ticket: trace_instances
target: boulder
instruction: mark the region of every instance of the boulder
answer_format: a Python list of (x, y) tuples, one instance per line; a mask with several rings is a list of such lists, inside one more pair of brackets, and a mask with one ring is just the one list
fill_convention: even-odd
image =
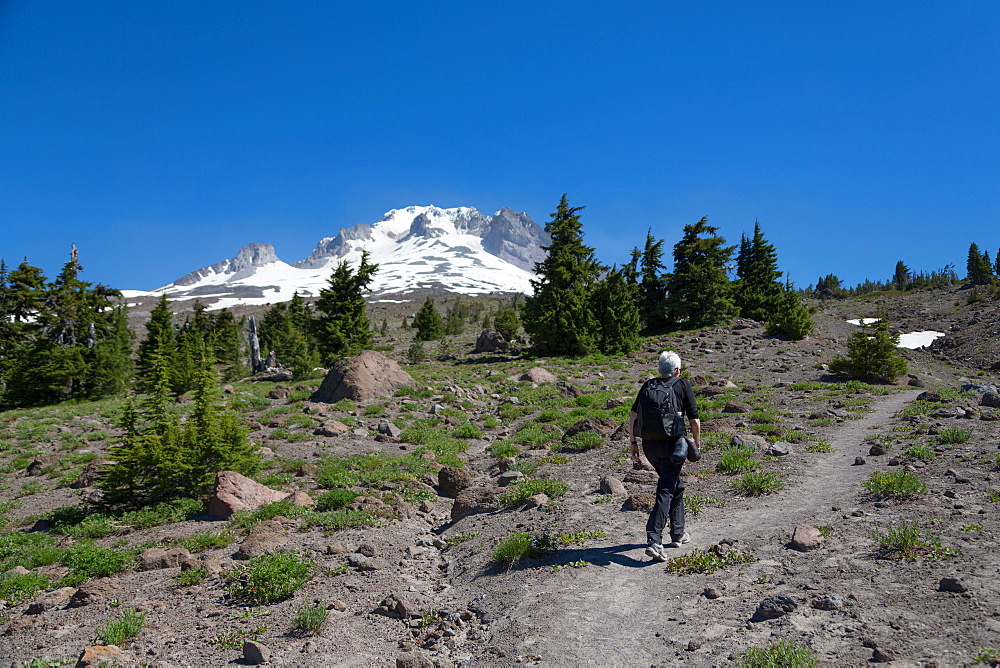
[(57, 463), (59, 459), (59, 455), (38, 455), (28, 466), (25, 473), (29, 476), (40, 476), (45, 474), (44, 469)]
[(476, 342), (474, 353), (493, 352), (500, 352), (508, 350), (509, 344), (499, 331), (492, 329), (485, 329), (479, 336)]
[(780, 457), (789, 455), (790, 451), (790, 446), (789, 442), (779, 441), (774, 443), (768, 448), (767, 453), (768, 455), (773, 456)]
[(207, 512), (208, 516), (218, 519), (228, 519), (236, 510), (255, 510), (261, 506), (279, 501), (289, 496), (287, 493), (271, 489), (233, 471), (222, 471), (217, 474), (217, 479), (214, 492), (208, 503)]
[(496, 511), (495, 501), (502, 491), (499, 486), (491, 485), (489, 486), (466, 489), (459, 493), (453, 505), (450, 518), (455, 521), (474, 514)]
[(548, 496), (543, 493), (539, 493), (528, 498), (525, 502), (522, 507), (524, 510), (528, 510), (545, 506), (550, 500)]
[(961, 391), (980, 394), (988, 393), (993, 394), (997, 394), (997, 389), (994, 385), (979, 383), (966, 383), (961, 386)]
[(569, 438), (583, 432), (591, 432), (596, 433), (606, 438), (615, 432), (619, 424), (612, 418), (598, 418), (588, 417), (577, 422), (567, 429), (563, 437), (564, 441)]
[(992, 392), (988, 392), (983, 395), (980, 401), (979, 405), (994, 408), (1000, 408), (1000, 395)]
[(726, 403), (722, 410), (723, 413), (738, 414), (746, 414), (751, 412), (752, 408), (748, 404), (734, 400)]
[(762, 436), (751, 434), (745, 434), (739, 433), (733, 435), (730, 440), (730, 444), (736, 447), (749, 445), (755, 448), (760, 449), (769, 447), (767, 440)]
[(292, 493), (282, 500), (289, 502), (294, 506), (304, 507), (314, 505), (315, 505), (315, 501), (306, 493), (299, 490)]
[(365, 351), (357, 356), (338, 360), (330, 370), (319, 388), (309, 400), (314, 402), (335, 403), (345, 398), (357, 401), (370, 401), (377, 398), (393, 396), (400, 387), (415, 385), (413, 378), (394, 361), (375, 351)]
[(313, 435), (324, 437), (334, 437), (342, 435), (349, 431), (349, 427), (345, 424), (339, 421), (332, 421), (328, 422), (325, 422), (319, 426), (313, 431)]
[(40, 614), (50, 610), (66, 608), (70, 601), (77, 590), (71, 587), (63, 587), (53, 591), (42, 594), (29, 604), (25, 614), (31, 615)]
[(647, 511), (651, 510), (655, 502), (655, 495), (648, 493), (638, 493), (630, 496), (625, 502), (625, 508), (630, 510), (641, 511)]
[(259, 665), (269, 663), (271, 656), (271, 650), (265, 645), (259, 642), (250, 640), (245, 640), (243, 647), (243, 660), (245, 664), (252, 665)]
[(377, 427), (377, 433), (397, 439), (402, 432), (402, 429), (391, 422), (387, 420), (381, 420)]
[(820, 531), (816, 527), (806, 524), (798, 524), (794, 530), (791, 541), (791, 545), (794, 549), (802, 551), (807, 551), (819, 548), (824, 543), (824, 537)]
[(502, 487), (506, 487), (521, 479), (526, 478), (523, 472), (513, 470), (509, 470), (500, 474), (497, 479), (497, 484)]
[(70, 608), (84, 607), (110, 595), (116, 594), (121, 591), (120, 586), (107, 577), (103, 577), (84, 583), (73, 595), (69, 604)]
[(798, 606), (790, 596), (779, 594), (765, 598), (759, 605), (753, 617), (753, 621), (760, 621), (778, 618), (794, 610)]
[(184, 560), (192, 558), (190, 553), (187, 549), (176, 547), (178, 548), (153, 547), (142, 552), (139, 556), (139, 564), (138, 569), (142, 571), (156, 570), (170, 568), (179, 567)]
[(233, 557), (234, 559), (245, 560), (267, 553), (277, 551), (289, 541), (289, 537), (281, 523), (275, 520), (264, 520), (254, 525)]
[(522, 381), (528, 381), (534, 383), (557, 383), (558, 379), (554, 374), (540, 367), (534, 367), (521, 375), (518, 379)]
[(622, 481), (608, 476), (604, 476), (600, 480), (599, 486), (601, 493), (617, 496), (623, 496), (627, 495), (627, 491)]
[(438, 485), (441, 491), (442, 495), (453, 498), (457, 498), (461, 492), (471, 487), (473, 479), (472, 475), (467, 469), (456, 467), (446, 466), (438, 472)]

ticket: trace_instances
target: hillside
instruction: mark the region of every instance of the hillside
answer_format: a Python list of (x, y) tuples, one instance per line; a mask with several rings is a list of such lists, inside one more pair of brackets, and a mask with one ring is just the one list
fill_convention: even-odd
[[(276, 665), (489, 665), (534, 664), (726, 665), (750, 649), (786, 640), (810, 647), (826, 665), (886, 661), (946, 665), (969, 664), (1000, 649), (1000, 472), (1000, 410), (980, 405), (983, 386), (963, 393), (963, 385), (997, 385), (990, 329), (995, 303), (967, 305), (960, 289), (816, 302), (818, 332), (799, 343), (766, 337), (760, 324), (748, 321), (643, 340), (642, 350), (628, 356), (536, 359), (519, 354), (471, 354), (477, 330), (449, 343), (456, 360), (405, 363), (411, 332), (395, 329), (376, 343), (415, 377), (416, 388), (366, 403), (311, 404), (308, 399), (320, 378), (286, 385), (234, 383), (224, 399), (241, 412), (270, 461), (260, 481), (275, 489), (307, 492), (314, 500), (342, 485), (369, 498), (355, 502), (375, 515), (330, 514), (283, 506), (226, 522), (195, 517), (162, 523), (146, 518), (43, 518), (89, 494), (85, 469), (115, 442), (117, 401), (0, 413), (0, 497), (7, 524), (0, 551), (4, 577), (0, 659), (16, 666), (35, 658), (75, 659), (101, 627), (130, 609), (147, 613), (142, 630), (125, 648), (127, 661), (165, 665), (215, 665), (242, 661), (244, 639), (262, 642)], [(698, 393), (705, 433), (703, 461), (685, 466), (690, 544), (673, 551), (697, 560), (660, 564), (643, 556), (646, 511), (630, 509), (655, 487), (655, 474), (631, 466), (621, 425), (632, 398), (663, 348), (679, 351)], [(950, 333), (929, 350), (906, 351), (911, 375), (894, 387), (839, 382), (823, 371), (855, 328), (845, 320), (881, 314), (901, 331), (937, 330)], [(226, 575), (246, 563), (233, 554), (267, 549), (298, 552), (316, 564), (307, 582), (280, 602), (250, 606)], [(511, 506), (481, 498), (483, 512), (459, 517), (435, 470), (461, 463), (475, 487), (505, 484)], [(205, 570), (201, 581), (177, 567), (136, 569), (138, 551), (183, 545)], [(491, 558), (497, 545), (519, 532), (552, 549), (508, 567)], [(871, 476), (906, 470), (927, 487), (909, 497), (874, 494)], [(317, 633), (295, 632), (292, 620), (310, 605), (328, 610), (329, 617)], [(790, 548), (791, 532), (801, 523), (819, 528), (824, 542), (809, 552)], [(734, 446), (743, 453), (742, 468), (764, 474), (756, 483), (779, 488), (753, 497), (752, 480), (728, 472)], [(31, 528), (46, 557), (29, 563), (20, 528)], [(536, 366), (555, 374), (556, 382), (518, 380)], [(546, 488), (551, 498), (530, 509), (517, 499)], [(567, 431), (587, 418), (593, 431), (567, 437)], [(109, 553), (83, 549), (89, 536)], [(33, 594), (27, 584), (41, 575), (46, 583)]]

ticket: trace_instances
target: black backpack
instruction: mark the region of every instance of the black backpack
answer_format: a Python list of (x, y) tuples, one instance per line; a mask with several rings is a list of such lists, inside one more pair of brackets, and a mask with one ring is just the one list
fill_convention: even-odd
[(638, 399), (637, 424), (638, 434), (642, 439), (665, 440), (686, 435), (681, 402), (674, 387), (680, 381), (680, 377), (673, 377), (668, 379), (658, 378), (648, 381), (639, 392)]

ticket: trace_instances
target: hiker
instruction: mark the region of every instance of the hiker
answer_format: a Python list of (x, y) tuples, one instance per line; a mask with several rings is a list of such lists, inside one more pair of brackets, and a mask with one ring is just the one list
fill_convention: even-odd
[[(637, 437), (641, 435), (643, 452), (658, 474), (655, 503), (650, 513), (646, 527), (648, 545), (644, 553), (657, 561), (666, 561), (667, 557), (664, 548), (675, 548), (690, 542), (690, 536), (685, 530), (685, 518), (683, 494), (685, 487), (680, 475), (685, 458), (694, 462), (700, 458), (700, 422), (693, 388), (688, 380), (680, 378), (681, 362), (679, 355), (671, 350), (660, 353), (658, 364), (660, 378), (650, 379), (643, 384), (631, 409), (629, 427), (632, 461), (640, 462)], [(685, 435), (683, 416), (689, 419), (691, 436), (686, 443), (678, 443)], [(665, 547), (662, 543), (662, 534), (669, 518), (671, 541)], [(670, 414), (670, 407), (676, 409), (676, 414)]]

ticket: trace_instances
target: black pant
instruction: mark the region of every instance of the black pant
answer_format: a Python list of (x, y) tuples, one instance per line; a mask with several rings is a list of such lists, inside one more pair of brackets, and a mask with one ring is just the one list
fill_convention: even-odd
[(642, 444), (643, 452), (658, 474), (655, 503), (651, 511), (646, 525), (647, 541), (653, 543), (661, 543), (664, 528), (669, 517), (671, 540), (679, 540), (685, 532), (685, 518), (683, 494), (685, 487), (680, 475), (683, 463), (673, 463), (670, 458), (674, 445), (674, 440), (658, 441), (643, 439)]

